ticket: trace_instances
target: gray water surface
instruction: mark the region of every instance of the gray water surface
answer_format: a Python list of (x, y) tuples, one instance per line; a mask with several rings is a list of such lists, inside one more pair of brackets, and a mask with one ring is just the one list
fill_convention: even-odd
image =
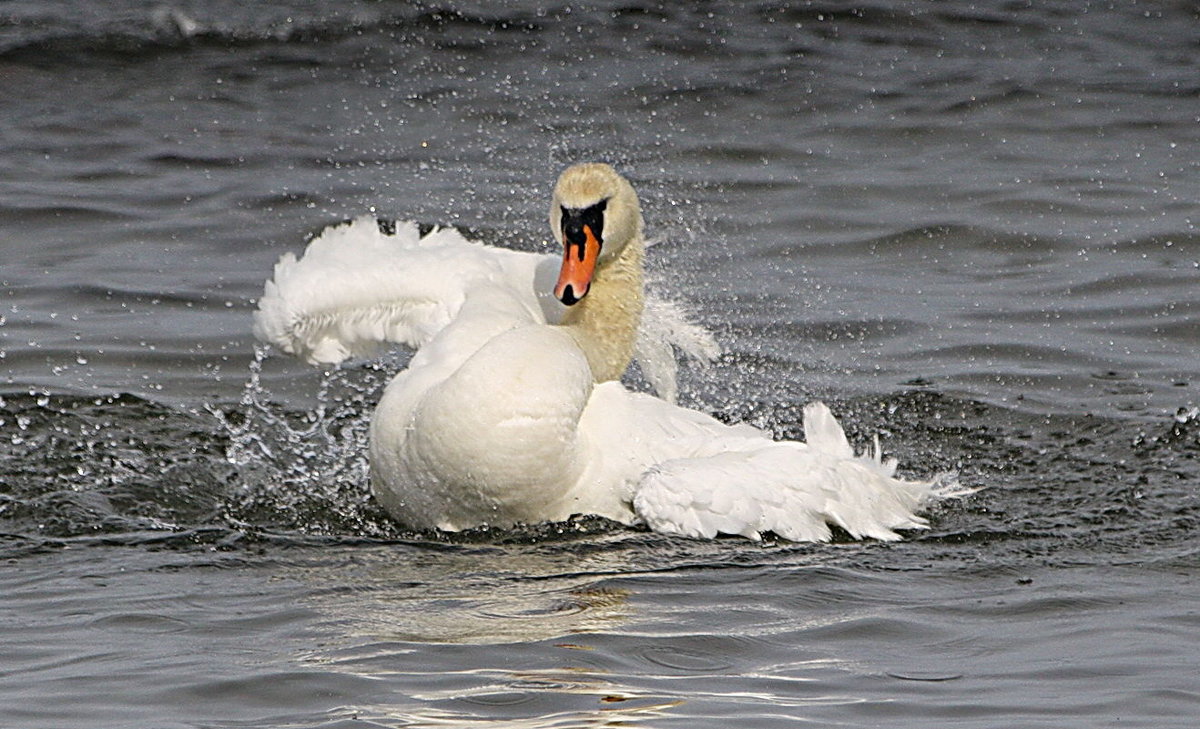
[[(1200, 156), (1200, 17), (1191, 3), (890, 3), (505, 5), (492, 4), (12, 2), (0, 6), (0, 699), (3, 727), (728, 726), (1193, 727), (1200, 712), (1200, 367)], [(955, 471), (980, 493), (933, 508), (930, 528), (893, 544), (839, 540), (829, 546), (671, 539), (593, 519), (455, 536), (401, 533), (368, 497), (364, 443), (372, 405), (405, 353), (324, 372), (254, 348), (249, 315), (275, 260), (330, 223), (365, 214), (460, 226), (492, 244), (549, 251), (545, 213), (551, 182), (564, 165), (590, 158), (613, 162), (636, 183), (646, 212), (653, 282), (716, 332), (726, 352), (715, 366), (682, 373), (687, 405), (799, 438), (803, 403), (828, 400), (859, 445), (877, 433), (910, 477)]]

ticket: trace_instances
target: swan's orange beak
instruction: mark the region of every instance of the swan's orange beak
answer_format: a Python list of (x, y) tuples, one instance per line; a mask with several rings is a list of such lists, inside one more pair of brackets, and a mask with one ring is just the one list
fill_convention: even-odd
[(564, 236), (564, 247), (563, 262), (559, 278), (554, 290), (555, 295), (564, 305), (573, 305), (583, 298), (587, 293), (596, 268), (602, 244), (595, 235), (590, 225), (584, 224), (582, 228), (583, 236)]

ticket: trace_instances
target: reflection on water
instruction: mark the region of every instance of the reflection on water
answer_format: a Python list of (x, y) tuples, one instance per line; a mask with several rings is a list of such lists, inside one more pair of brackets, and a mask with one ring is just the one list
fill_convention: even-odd
[[(594, 634), (621, 634), (637, 616), (631, 588), (612, 586), (608, 575), (625, 573), (630, 567), (624, 550), (590, 550), (587, 556), (537, 545), (498, 547), (423, 544), (371, 549), (336, 567), (337, 587), (327, 588), (331, 565), (296, 565), (283, 575), (313, 585), (305, 600), (336, 637), (300, 655), (300, 659), (321, 669), (382, 679), (391, 676), (404, 684), (404, 702), (390, 700), (360, 707), (356, 716), (362, 720), (414, 722), (421, 725), (494, 726), (499, 721), (510, 727), (629, 726), (662, 717), (682, 700), (633, 688), (610, 668), (594, 662)], [(508, 654), (536, 655), (536, 666), (509, 669), (494, 664), (493, 656)], [(440, 666), (426, 674), (417, 670), (427, 646), (437, 646)]]
[(629, 567), (621, 551), (604, 551), (582, 559), (566, 550), (550, 552), (534, 548), (457, 547), (423, 544), (410, 548), (366, 551), (351, 563), (339, 566), (337, 587), (327, 587), (329, 567), (301, 568), (286, 571), (286, 576), (313, 584), (307, 602), (337, 624), (344, 639), (356, 642), (363, 640), (482, 645), (536, 641), (604, 630), (619, 631), (630, 616), (629, 590), (609, 588), (598, 583), (597, 575), (622, 573)]

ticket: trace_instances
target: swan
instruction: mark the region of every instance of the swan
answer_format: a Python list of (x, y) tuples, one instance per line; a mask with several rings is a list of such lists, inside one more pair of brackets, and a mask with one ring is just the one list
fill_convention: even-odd
[[(569, 166), (557, 180), (550, 204), (550, 226), (562, 249), (562, 259), (475, 243), (448, 227), (419, 235), (416, 224), (396, 224), (393, 231), (370, 216), (327, 229), (310, 243), (300, 260), (288, 252), (279, 260), (254, 313), (257, 338), (316, 364), (373, 354), (385, 342), (415, 347), (410, 363), (386, 387), (371, 421), (369, 452), (372, 493), (396, 521), (409, 528), (453, 531), (482, 526), (504, 527), (592, 514), (670, 534), (708, 538), (724, 533), (758, 540), (766, 532), (791, 541), (828, 541), (835, 525), (856, 538), (898, 539), (897, 530), (925, 528), (920, 510), (936, 498), (959, 493), (954, 482), (896, 479), (896, 464), (875, 451), (856, 455), (831, 411), (819, 402), (803, 410), (807, 442), (777, 441), (749, 425), (725, 425), (711, 416), (673, 404), (674, 347), (703, 359), (716, 351), (709, 333), (688, 321), (677, 306), (645, 294), (643, 265), (646, 246), (638, 198), (631, 184), (606, 163)], [(636, 355), (661, 397), (629, 390), (619, 381)]]

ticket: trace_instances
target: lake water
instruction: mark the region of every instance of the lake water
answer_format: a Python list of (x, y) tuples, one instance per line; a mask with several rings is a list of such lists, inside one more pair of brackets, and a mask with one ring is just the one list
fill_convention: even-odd
[[(0, 7), (0, 719), (2, 727), (776, 727), (1195, 727), (1200, 711), (1200, 16), (1192, 2), (933, 2), (559, 5), (470, 3), (9, 1)], [(826, 545), (671, 539), (593, 519), (453, 536), (399, 532), (368, 498), (364, 434), (374, 400), (404, 354), (324, 372), (254, 348), (249, 315), (275, 260), (329, 224), (363, 214), (461, 226), (494, 244), (548, 250), (545, 211), (553, 178), (569, 162), (610, 160), (634, 180), (646, 211), (654, 283), (717, 333), (726, 353), (713, 368), (684, 370), (681, 392), (689, 405), (795, 438), (805, 401), (828, 400), (860, 445), (876, 434), (912, 477), (954, 470), (980, 493), (934, 507), (930, 529), (893, 544), (841, 541)]]

